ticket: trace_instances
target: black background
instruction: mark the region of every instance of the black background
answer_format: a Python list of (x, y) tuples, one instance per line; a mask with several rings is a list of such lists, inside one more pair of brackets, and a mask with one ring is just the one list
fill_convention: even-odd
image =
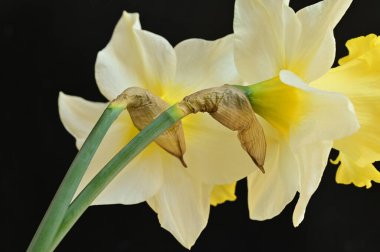
[[(76, 153), (73, 139), (65, 130), (59, 120), (57, 106), (57, 97), (60, 90), (72, 95), (81, 96), (90, 100), (105, 101), (97, 89), (94, 78), (94, 64), (97, 52), (106, 45), (123, 10), (139, 12), (143, 28), (164, 36), (174, 45), (184, 39), (193, 37), (215, 39), (232, 32), (233, 0), (194, 0), (190, 1), (170, 0), (68, 0), (54, 1), (0, 0), (1, 46), (1, 87), (1, 146), (7, 150), (1, 152), (1, 220), (0, 251), (21, 251), (25, 250), (59, 184)], [(248, 220), (246, 182), (239, 182), (237, 192), (239, 201), (212, 208), (208, 225), (191, 251), (271, 251), (278, 249), (293, 251), (372, 251), (379, 249), (380, 201), (380, 186), (376, 184), (369, 190), (335, 184), (334, 179), (336, 167), (328, 167), (318, 190), (310, 201), (305, 219), (298, 229), (292, 227), (291, 216), (295, 201), (290, 204), (279, 217), (262, 222)], [(156, 215), (146, 204), (129, 206), (116, 205), (90, 207), (60, 245), (57, 251), (147, 251), (155, 249), (167, 251), (186, 251), (168, 232), (160, 228)], [(368, 0), (356, 0), (335, 30), (338, 58), (346, 54), (345, 41), (350, 38), (371, 33), (380, 33), (380, 1)], [(293, 0), (291, 5), (296, 9), (315, 2)]]

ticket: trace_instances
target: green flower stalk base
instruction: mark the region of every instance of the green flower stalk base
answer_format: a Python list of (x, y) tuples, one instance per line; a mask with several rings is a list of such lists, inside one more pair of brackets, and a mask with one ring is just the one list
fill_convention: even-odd
[(50, 251), (54, 250), (79, 218), (103, 190), (122, 169), (128, 169), (127, 164), (143, 150), (154, 140), (165, 131), (171, 127), (177, 122), (187, 115), (176, 104), (160, 114), (160, 116), (145, 128), (135, 137), (121, 150), (107, 164), (91, 181), (83, 190), (72, 203), (68, 209), (66, 214), (51, 246)]
[(114, 102), (109, 105), (104, 112), (84, 143), (70, 167), (56, 193), (27, 250), (29, 252), (40, 252), (49, 251), (55, 235), (63, 219), (78, 186), (83, 176), (102, 140), (109, 128), (125, 108), (125, 105), (119, 102)]

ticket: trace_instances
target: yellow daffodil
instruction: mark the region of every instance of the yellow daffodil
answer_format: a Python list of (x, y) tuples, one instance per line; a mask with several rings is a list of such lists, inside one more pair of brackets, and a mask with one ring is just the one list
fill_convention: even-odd
[[(151, 144), (120, 173), (97, 198), (93, 204), (133, 204), (145, 201), (156, 211), (162, 227), (170, 231), (183, 246), (190, 248), (206, 225), (211, 204), (215, 205), (226, 200), (234, 200), (233, 191), (234, 186), (233, 182), (244, 177), (255, 169), (252, 161), (241, 148), (235, 133), (228, 130), (207, 115), (198, 114), (182, 120), (187, 150), (185, 157), (188, 168), (184, 168), (180, 162), (155, 144)], [(138, 15), (125, 12), (114, 30), (110, 43), (98, 55), (95, 68), (96, 79), (100, 90), (107, 99), (112, 100), (128, 87), (135, 86), (145, 88), (170, 104), (180, 101), (183, 97), (198, 90), (227, 83), (236, 83), (238, 74), (235, 69), (230, 67), (233, 63), (232, 44), (232, 34), (214, 42), (197, 39), (191, 39), (178, 44), (174, 49), (163, 37), (141, 29)], [(81, 98), (67, 95), (61, 93), (59, 99), (60, 116), (65, 127), (76, 139), (77, 148), (81, 146), (107, 104), (87, 101)], [(117, 152), (135, 136), (137, 132), (127, 112), (124, 112), (112, 126), (101, 144), (79, 186), (78, 193)]]
[(348, 184), (352, 183), (359, 187), (371, 187), (371, 180), (380, 183), (380, 172), (373, 166), (373, 162), (380, 160), (380, 120), (378, 114), (380, 110), (380, 37), (370, 33), (370, 35), (353, 39), (347, 42), (347, 47), (349, 51), (349, 55), (339, 60), (340, 66), (332, 69), (325, 75), (310, 84), (313, 86), (322, 89), (342, 93), (349, 97), (353, 104), (361, 127), (359, 131), (352, 135), (334, 142), (334, 147), (340, 151), (336, 163), (340, 163), (336, 176), (336, 181), (339, 183)]
[(293, 225), (298, 226), (303, 219), (307, 204), (320, 182), (334, 140), (350, 135), (359, 128), (352, 105), (347, 97), (337, 93), (319, 90), (306, 84), (317, 79), (328, 72), (334, 60), (335, 54), (335, 44), (333, 29), (351, 3), (351, 0), (325, 0), (295, 12), (289, 6), (289, 0), (236, 0), (234, 30), (235, 34), (234, 47), (235, 63), (239, 73), (247, 84), (254, 84), (248, 91), (254, 111), (261, 116), (268, 147), (265, 166), (265, 174), (255, 171), (248, 176), (249, 204), (250, 218), (260, 220), (271, 218), (279, 214), (299, 191), (299, 198), (293, 216)]

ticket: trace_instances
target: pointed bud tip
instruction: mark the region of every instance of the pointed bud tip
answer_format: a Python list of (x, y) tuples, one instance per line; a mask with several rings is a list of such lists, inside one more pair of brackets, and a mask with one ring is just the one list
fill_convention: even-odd
[(263, 174), (265, 174), (265, 170), (263, 166), (259, 166), (258, 164), (258, 167)]
[(187, 168), (188, 167), (185, 161), (183, 156), (180, 156), (178, 157), (180, 161), (184, 167), (185, 168)]
[(258, 162), (254, 157), (250, 156), (253, 161), (262, 173), (265, 174), (265, 170), (263, 166), (263, 164), (259, 164)]

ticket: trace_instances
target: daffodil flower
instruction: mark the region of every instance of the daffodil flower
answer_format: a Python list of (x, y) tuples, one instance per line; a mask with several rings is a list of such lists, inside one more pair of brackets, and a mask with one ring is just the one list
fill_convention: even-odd
[(288, 0), (236, 0), (234, 27), (235, 36), (234, 45), (235, 62), (239, 73), (246, 83), (255, 85), (245, 89), (250, 98), (254, 110), (261, 116), (268, 147), (265, 166), (266, 174), (255, 171), (248, 176), (249, 204), (250, 218), (260, 220), (271, 218), (279, 214), (299, 191), (299, 197), (293, 215), (293, 225), (298, 226), (303, 219), (308, 202), (318, 186), (328, 160), (329, 153), (333, 145), (333, 141), (349, 135), (356, 131), (359, 127), (352, 104), (346, 96), (333, 92), (324, 91), (311, 87), (307, 84), (327, 73), (333, 63), (335, 55), (335, 44), (333, 29), (351, 3), (351, 0), (325, 0), (295, 12), (290, 8)]
[(332, 69), (326, 74), (317, 80), (312, 82), (311, 85), (318, 88), (335, 92), (339, 92), (348, 96), (354, 105), (357, 116), (361, 126), (360, 130), (351, 136), (335, 141), (334, 142), (334, 148), (338, 149), (340, 153), (335, 163), (340, 163), (336, 176), (336, 181), (339, 183), (348, 184), (352, 183), (357, 186), (370, 188), (372, 185), (371, 180), (380, 183), (380, 173), (373, 165), (374, 162), (380, 160), (380, 129), (379, 125), (380, 121), (378, 114), (380, 110), (380, 37), (370, 33), (370, 35), (353, 39), (347, 42), (347, 47), (349, 51), (349, 55), (339, 60), (340, 66)]
[[(207, 223), (210, 204), (216, 205), (226, 200), (235, 200), (231, 194), (235, 181), (244, 177), (255, 169), (251, 160), (242, 150), (234, 132), (227, 130), (208, 115), (197, 114), (183, 120), (182, 124), (185, 136), (187, 152), (185, 158), (188, 168), (184, 168), (180, 162), (155, 144), (151, 144), (122, 171), (93, 202), (94, 205), (105, 204), (133, 204), (145, 201), (156, 211), (162, 227), (170, 231), (183, 246), (190, 248), (193, 244)], [(107, 99), (112, 100), (127, 88), (135, 86), (145, 88), (170, 104), (177, 102), (190, 93), (209, 87), (238, 82), (238, 74), (233, 67), (232, 34), (213, 42), (197, 39), (186, 40), (173, 48), (163, 37), (141, 29), (138, 15), (125, 12), (114, 30), (110, 43), (98, 55), (95, 68), (96, 81), (101, 92)], [(106, 106), (106, 103), (90, 102), (78, 97), (71, 96), (61, 93), (59, 99), (60, 116), (65, 127), (76, 139), (76, 144), (79, 149)], [(77, 193), (81, 191), (106, 163), (139, 132), (134, 126), (127, 112), (124, 112), (112, 126), (101, 144), (80, 184)]]

